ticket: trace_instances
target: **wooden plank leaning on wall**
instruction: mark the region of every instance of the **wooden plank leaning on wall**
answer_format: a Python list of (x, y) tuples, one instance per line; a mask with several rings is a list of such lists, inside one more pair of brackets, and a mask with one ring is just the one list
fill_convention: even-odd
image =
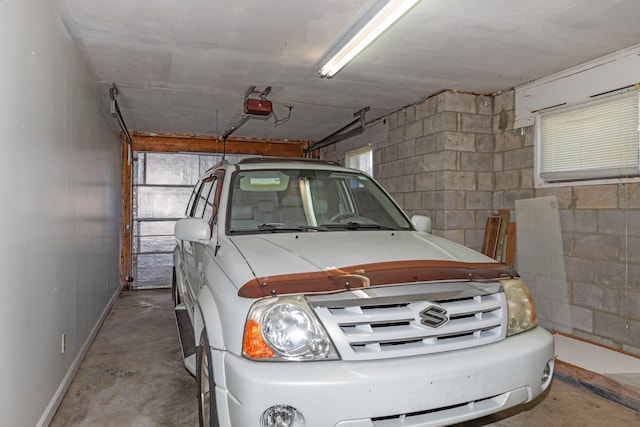
[[(183, 153), (222, 153), (224, 149), (223, 143), (215, 136), (209, 136), (168, 133), (144, 133), (134, 131), (130, 133), (132, 144), (132, 152), (142, 151), (146, 152)], [(131, 258), (132, 251), (131, 242), (131, 235), (133, 226), (131, 222), (131, 198), (132, 190), (131, 169), (127, 141), (123, 134), (122, 143), (122, 206), (120, 266), (121, 284), (125, 288), (130, 284)], [(305, 149), (311, 145), (311, 141), (305, 140), (293, 140), (229, 137), (227, 141), (226, 154), (260, 155), (282, 157), (301, 158)]]

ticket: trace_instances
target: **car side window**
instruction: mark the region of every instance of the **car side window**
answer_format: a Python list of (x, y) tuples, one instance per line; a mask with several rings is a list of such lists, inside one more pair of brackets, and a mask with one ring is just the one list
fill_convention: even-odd
[(224, 170), (218, 170), (213, 177), (214, 178), (206, 200), (205, 202), (203, 218), (211, 225), (215, 223), (217, 219), (217, 215), (222, 185), (221, 185), (224, 174)]
[(212, 175), (203, 179), (202, 184), (198, 193), (196, 197), (194, 208), (191, 216), (197, 218), (203, 218), (205, 211), (207, 207), (207, 201), (216, 180), (216, 176)]
[(192, 217), (193, 215), (196, 200), (202, 186), (202, 182), (198, 182), (194, 188), (194, 189), (191, 194), (187, 207), (186, 212), (186, 216), (188, 217)]

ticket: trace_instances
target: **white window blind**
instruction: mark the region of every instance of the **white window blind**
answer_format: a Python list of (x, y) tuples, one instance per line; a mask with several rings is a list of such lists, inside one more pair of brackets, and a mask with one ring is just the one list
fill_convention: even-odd
[(358, 169), (363, 171), (373, 177), (373, 165), (372, 150), (369, 146), (361, 149), (356, 150), (346, 153), (345, 158), (346, 166), (351, 168)]
[(574, 106), (564, 107), (541, 113), (538, 122), (539, 165), (540, 177), (546, 181), (560, 181), (633, 176), (639, 176), (639, 132), (638, 91), (634, 90), (625, 93), (608, 96)]

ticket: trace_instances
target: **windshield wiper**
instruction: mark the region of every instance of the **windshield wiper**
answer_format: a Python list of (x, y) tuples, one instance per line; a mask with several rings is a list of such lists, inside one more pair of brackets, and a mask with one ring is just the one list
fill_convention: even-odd
[(386, 226), (381, 224), (373, 223), (352, 222), (343, 223), (339, 224), (322, 224), (322, 227), (337, 229), (356, 230), (364, 229), (363, 230), (369, 229), (392, 230), (399, 230), (398, 228)]
[(269, 232), (273, 233), (278, 232), (304, 231), (328, 231), (328, 228), (321, 226), (320, 227), (304, 225), (296, 225), (280, 224), (266, 223), (261, 225), (257, 226), (257, 230), (265, 232)]

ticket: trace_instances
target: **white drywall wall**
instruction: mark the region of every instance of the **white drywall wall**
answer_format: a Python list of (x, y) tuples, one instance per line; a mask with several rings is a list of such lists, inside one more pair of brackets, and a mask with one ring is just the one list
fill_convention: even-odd
[[(120, 173), (119, 139), (110, 126), (108, 119), (99, 113), (95, 85), (50, 0), (0, 0), (0, 79), (2, 91), (0, 102), (1, 153), (0, 158), (0, 221), (2, 241), (0, 245), (0, 265), (3, 303), (0, 312), (0, 426), (30, 426), (47, 424), (100, 320), (119, 289), (118, 261), (119, 257)], [(66, 339), (66, 348), (62, 351), (63, 334)]]

